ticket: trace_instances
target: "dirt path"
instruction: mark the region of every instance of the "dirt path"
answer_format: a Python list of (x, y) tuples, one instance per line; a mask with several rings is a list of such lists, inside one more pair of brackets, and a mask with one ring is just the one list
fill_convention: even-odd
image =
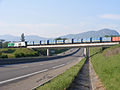
[(105, 88), (101, 81), (100, 80), (93, 67), (91, 62), (89, 60), (89, 64), (90, 68), (89, 66), (90, 73), (90, 77), (92, 90), (105, 90)]

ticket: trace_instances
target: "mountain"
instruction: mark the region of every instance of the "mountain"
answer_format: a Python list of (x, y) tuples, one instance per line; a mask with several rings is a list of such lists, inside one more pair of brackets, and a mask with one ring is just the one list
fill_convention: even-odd
[(0, 39), (4, 39), (6, 41), (19, 41), (20, 40), (19, 37), (10, 35), (0, 35)]
[[(119, 34), (116, 30), (106, 29), (101, 29), (103, 30), (95, 31), (90, 31), (82, 33), (76, 34), (70, 34), (63, 36), (59, 37), (62, 38), (71, 38), (69, 39), (76, 38), (80, 39), (83, 38), (98, 37), (104, 37), (106, 35), (110, 36), (111, 35), (119, 35)], [(33, 41), (48, 40), (53, 38), (46, 38), (35, 35), (26, 35), (25, 38), (26, 41)], [(0, 39), (4, 39), (6, 41), (20, 41), (21, 37), (20, 36), (18, 37), (19, 36), (5, 35), (0, 35)]]
[(46, 38), (35, 35), (28, 35), (26, 36), (25, 37), (26, 41), (37, 41), (44, 40), (48, 40), (52, 38)]
[(102, 30), (94, 31), (90, 31), (77, 34), (70, 34), (63, 36), (59, 37), (62, 38), (70, 38), (68, 39), (77, 38), (79, 39), (84, 38), (89, 38), (94, 37), (92, 38), (103, 37), (107, 35), (109, 36), (112, 35), (119, 35), (119, 34), (116, 30), (106, 29), (100, 29)]
[[(26, 35), (25, 38), (26, 41), (34, 41), (47, 40), (51, 38), (46, 38), (35, 35)], [(9, 35), (0, 35), (0, 39), (4, 39), (6, 41), (20, 41), (21, 37)]]

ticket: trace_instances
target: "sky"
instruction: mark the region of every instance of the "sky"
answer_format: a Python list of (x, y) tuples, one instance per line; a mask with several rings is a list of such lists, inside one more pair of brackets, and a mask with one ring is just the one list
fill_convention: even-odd
[(26, 35), (37, 35), (42, 37), (53, 38), (61, 36), (68, 34), (77, 34), (83, 32), (94, 30), (99, 30), (104, 28), (108, 28), (117, 30), (120, 34), (120, 0), (0, 0), (0, 35), (4, 35), (8, 34), (16, 36), (20, 36), (22, 32), (23, 33)]

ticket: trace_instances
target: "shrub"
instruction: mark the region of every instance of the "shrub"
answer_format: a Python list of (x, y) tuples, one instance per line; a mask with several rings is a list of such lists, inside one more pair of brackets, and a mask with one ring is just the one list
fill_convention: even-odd
[(15, 57), (24, 57), (25, 56), (24, 53), (15, 53)]
[(8, 56), (6, 55), (0, 55), (0, 58), (8, 58)]

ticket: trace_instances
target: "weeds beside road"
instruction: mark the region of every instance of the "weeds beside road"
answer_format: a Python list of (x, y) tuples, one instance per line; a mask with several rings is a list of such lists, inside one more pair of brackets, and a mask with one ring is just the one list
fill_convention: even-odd
[(67, 89), (77, 75), (78, 73), (85, 61), (85, 59), (82, 60), (77, 64), (66, 71), (62, 74), (58, 76), (49, 82), (44, 84), (44, 85), (37, 88), (35, 89), (38, 90), (63, 90)]

